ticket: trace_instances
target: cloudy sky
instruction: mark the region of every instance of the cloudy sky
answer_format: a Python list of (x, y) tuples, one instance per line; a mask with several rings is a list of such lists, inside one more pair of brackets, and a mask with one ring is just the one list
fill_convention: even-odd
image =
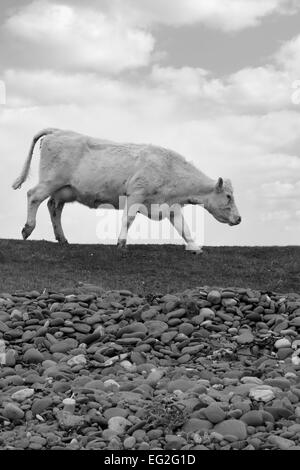
[[(278, 245), (299, 244), (300, 222), (300, 2), (296, 0), (89, 0), (55, 0), (1, 0), (0, 23), (0, 79), (6, 84), (6, 104), (0, 104), (0, 151), (2, 166), (0, 176), (0, 237), (17, 239), (26, 217), (26, 191), (37, 183), (38, 152), (35, 153), (31, 176), (20, 191), (13, 192), (11, 182), (19, 175), (33, 135), (44, 127), (66, 128), (110, 140), (159, 144), (180, 152), (211, 177), (230, 177), (235, 188), (236, 200), (244, 222), (238, 227), (223, 226), (206, 213), (204, 220), (205, 245)], [(63, 225), (68, 241), (94, 243), (98, 242), (99, 218), (96, 211), (74, 204), (64, 208)], [(38, 214), (38, 224), (32, 238), (54, 240), (47, 209), (44, 203)]]

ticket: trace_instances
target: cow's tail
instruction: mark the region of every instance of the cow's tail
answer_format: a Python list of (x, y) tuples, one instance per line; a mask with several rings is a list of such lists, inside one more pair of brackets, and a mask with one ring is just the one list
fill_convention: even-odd
[(52, 134), (58, 131), (58, 129), (52, 128), (48, 128), (41, 131), (35, 135), (32, 141), (30, 149), (21, 174), (13, 184), (12, 186), (14, 190), (21, 188), (22, 185), (25, 181), (27, 179), (30, 167), (33, 154), (33, 151), (36, 144), (40, 138), (46, 135)]

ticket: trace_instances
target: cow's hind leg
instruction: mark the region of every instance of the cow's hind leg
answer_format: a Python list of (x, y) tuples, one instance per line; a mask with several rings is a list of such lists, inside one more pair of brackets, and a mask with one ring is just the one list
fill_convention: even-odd
[(187, 243), (186, 248), (186, 250), (193, 252), (191, 253), (201, 254), (202, 252), (202, 247), (196, 244), (191, 235), (190, 231), (182, 213), (181, 210), (180, 211), (172, 212), (170, 214), (170, 221), (179, 234), (185, 241)]
[(22, 232), (23, 239), (27, 239), (33, 231), (36, 225), (36, 217), (37, 211), (41, 203), (51, 194), (52, 190), (47, 184), (41, 183), (27, 192), (27, 196), (28, 202), (28, 211), (27, 220)]
[(56, 198), (52, 196), (48, 201), (48, 204), (47, 204), (50, 215), (53, 228), (55, 237), (57, 241), (61, 244), (67, 244), (68, 242), (64, 234), (61, 223), (61, 217), (65, 202), (61, 200), (57, 200)]

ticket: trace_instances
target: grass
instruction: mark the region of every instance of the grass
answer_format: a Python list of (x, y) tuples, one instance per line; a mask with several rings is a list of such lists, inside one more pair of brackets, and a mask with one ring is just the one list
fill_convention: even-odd
[(39, 241), (0, 240), (0, 292), (13, 292), (17, 290), (48, 289), (55, 291), (67, 287), (73, 287), (80, 281), (99, 285), (107, 289), (128, 289), (136, 293), (144, 295), (161, 292), (177, 292), (198, 286), (247, 287), (266, 291), (289, 292), (300, 292), (300, 247), (207, 247), (203, 255), (198, 256), (185, 252), (182, 246), (135, 245), (130, 247), (126, 257), (122, 257), (115, 246), (93, 245), (73, 245), (62, 247), (55, 243)]

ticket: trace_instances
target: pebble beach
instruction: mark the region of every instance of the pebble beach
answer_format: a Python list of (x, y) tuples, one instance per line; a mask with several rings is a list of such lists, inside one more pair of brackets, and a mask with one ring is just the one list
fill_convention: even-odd
[(300, 295), (295, 293), (264, 292), (243, 288), (198, 287), (174, 294), (157, 293), (143, 297), (126, 290), (106, 291), (95, 285), (81, 283), (78, 287), (65, 289), (59, 292), (43, 291), (0, 293), (0, 449), (7, 450), (193, 450), (300, 450)]

